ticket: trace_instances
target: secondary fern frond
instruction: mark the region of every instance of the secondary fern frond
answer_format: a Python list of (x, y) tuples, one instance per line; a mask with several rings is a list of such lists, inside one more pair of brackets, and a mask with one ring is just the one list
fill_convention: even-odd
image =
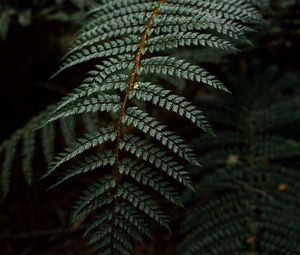
[[(1, 176), (1, 194), (5, 198), (10, 188), (11, 177), (13, 169), (13, 164), (16, 159), (22, 158), (22, 170), (24, 177), (29, 185), (32, 181), (33, 177), (34, 161), (35, 161), (34, 156), (36, 153), (36, 146), (41, 146), (46, 163), (50, 163), (53, 159), (57, 146), (55, 140), (60, 136), (64, 139), (66, 144), (72, 143), (76, 136), (76, 129), (75, 120), (71, 118), (71, 117), (59, 119), (59, 122), (52, 122), (42, 127), (40, 131), (36, 130), (44, 124), (44, 119), (52, 113), (53, 107), (51, 106), (39, 115), (30, 120), (25, 126), (14, 133), (9, 140), (3, 142), (0, 147), (0, 152), (3, 158), (3, 163), (0, 170)], [(90, 118), (90, 121), (96, 117), (90, 114), (88, 115), (80, 116), (80, 120), (76, 120), (85, 123), (83, 118)], [(90, 131), (94, 130), (95, 127), (90, 127)], [(86, 123), (85, 129), (89, 130)]]
[[(283, 107), (295, 106), (299, 101), (297, 95), (293, 100), (284, 97), (286, 89), (294, 84), (295, 76), (289, 75), (285, 76), (285, 86), (281, 86), (282, 79), (276, 79), (277, 75), (276, 69), (269, 67), (266, 71), (254, 77), (253, 81), (240, 79), (233, 82), (232, 87), (233, 94), (225, 97), (216, 104), (212, 98), (199, 100), (210, 106), (208, 113), (208, 119), (211, 115), (218, 122), (222, 117), (222, 123), (225, 131), (217, 132), (218, 140), (205, 135), (195, 140), (195, 147), (204, 153), (201, 163), (205, 166), (200, 170), (196, 169), (192, 172), (201, 176), (199, 181), (195, 186), (196, 193), (186, 193), (185, 201), (197, 205), (190, 210), (182, 225), (182, 231), (186, 236), (178, 248), (178, 254), (182, 255), (205, 254), (297, 254), (300, 250), (299, 237), (299, 177), (294, 163), (299, 159), (299, 142), (294, 138), (295, 130), (291, 120), (299, 120), (299, 115), (297, 111), (292, 112), (293, 117), (283, 117)], [(277, 121), (270, 123), (271, 118)], [(264, 84), (263, 94), (261, 84)], [(286, 130), (280, 127), (286, 126)]]
[(32, 160), (34, 147), (35, 139), (34, 134), (30, 131), (26, 133), (25, 132), (24, 136), (23, 153), (22, 151), (23, 159), (23, 163), (22, 161), (23, 166), (22, 167), (24, 175), (29, 185), (31, 183), (32, 179)]
[(5, 150), (5, 158), (3, 162), (1, 174), (1, 192), (3, 197), (5, 197), (7, 194), (9, 190), (11, 176), (12, 166), (16, 151), (17, 141), (16, 139), (11, 139), (10, 141), (3, 144), (2, 146), (2, 150)]

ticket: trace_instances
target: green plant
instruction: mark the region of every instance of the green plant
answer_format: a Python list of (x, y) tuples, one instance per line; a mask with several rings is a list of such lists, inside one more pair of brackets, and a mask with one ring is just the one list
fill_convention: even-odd
[[(100, 111), (109, 113), (102, 126), (70, 144), (65, 151), (55, 157), (44, 177), (48, 176), (66, 164), (70, 164), (52, 188), (80, 174), (93, 172), (100, 168), (98, 181), (88, 186), (76, 203), (71, 216), (71, 224), (87, 217), (91, 218), (85, 234), (90, 237), (90, 243), (99, 248), (102, 254), (131, 254), (135, 241), (142, 241), (144, 236), (152, 237), (148, 220), (156, 221), (168, 229), (168, 220), (158, 203), (157, 194), (177, 205), (182, 206), (179, 195), (172, 183), (180, 183), (192, 190), (191, 181), (185, 168), (186, 162), (198, 165), (191, 148), (180, 136), (158, 121), (148, 113), (154, 106), (176, 114), (189, 120), (197, 127), (212, 135), (213, 132), (202, 112), (184, 97), (178, 95), (163, 87), (168, 79), (175, 78), (186, 79), (193, 83), (201, 83), (220, 90), (227, 91), (221, 82), (206, 70), (184, 59), (172, 56), (172, 52), (180, 48), (186, 51), (193, 47), (206, 47), (233, 52), (238, 51), (234, 45), (238, 41), (246, 41), (246, 33), (252, 30), (249, 24), (261, 23), (261, 18), (255, 6), (260, 6), (264, 1), (237, 0), (211, 1), (179, 0), (148, 0), (117, 0), (101, 5), (89, 13), (92, 19), (83, 27), (69, 52), (64, 58), (63, 64), (59, 72), (79, 64), (96, 60), (98, 64), (88, 74), (82, 84), (55, 106), (44, 113), (34, 124), (45, 129), (51, 122), (74, 116), (81, 116)], [(8, 179), (17, 139), (6, 142), (3, 147), (7, 154), (5, 158), (1, 181), (4, 185), (6, 195)], [(29, 172), (33, 145), (32, 134), (28, 140), (25, 136), (25, 173)], [(51, 136), (46, 142), (52, 141)]]
[(196, 193), (186, 193), (185, 201), (192, 206), (187, 215), (182, 225), (182, 232), (187, 236), (178, 248), (179, 255), (205, 254), (298, 254), (300, 249), (299, 223), (299, 198), (300, 192), (298, 171), (299, 149), (298, 131), (300, 116), (300, 99), (298, 95), (291, 99), (290, 94), (294, 89), (297, 76), (290, 74), (279, 76), (277, 68), (271, 67), (263, 71), (254, 68), (254, 78), (250, 79), (251, 73), (243, 77), (231, 70), (233, 79), (230, 83), (232, 94), (221, 97), (199, 97), (200, 102), (208, 106), (207, 117), (223, 131), (216, 132), (218, 139), (203, 136), (193, 142), (201, 157), (202, 168), (194, 169), (193, 173), (199, 180), (195, 187)]
[[(65, 144), (69, 144), (75, 140), (76, 134), (76, 122), (81, 122), (84, 126), (83, 130), (89, 131), (91, 132), (97, 129), (98, 123), (98, 116), (95, 114), (87, 114), (76, 120), (72, 117), (61, 119), (55, 123), (51, 123), (37, 131), (37, 127), (41, 126), (44, 119), (52, 110), (54, 106), (50, 106), (43, 112), (39, 115), (31, 119), (25, 126), (18, 130), (7, 140), (2, 143), (0, 147), (0, 152), (4, 155), (0, 178), (1, 182), (0, 184), (2, 197), (5, 197), (9, 191), (12, 172), (12, 167), (13, 163), (16, 158), (22, 161), (22, 166), (21, 166), (24, 177), (29, 185), (31, 184), (33, 176), (33, 161), (38, 146), (41, 146), (45, 161), (49, 164), (52, 160), (57, 146), (55, 140), (60, 136), (65, 142)], [(21, 150), (17, 149), (18, 144), (21, 144)]]

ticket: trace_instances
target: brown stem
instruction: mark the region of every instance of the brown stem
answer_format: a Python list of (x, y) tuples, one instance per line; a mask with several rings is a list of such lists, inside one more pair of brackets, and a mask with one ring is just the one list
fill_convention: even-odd
[(116, 186), (112, 193), (113, 198), (114, 202), (114, 206), (113, 219), (115, 219), (116, 215), (115, 209), (118, 201), (117, 196), (118, 190), (120, 185), (120, 181), (121, 175), (119, 171), (119, 167), (121, 162), (120, 151), (120, 145), (123, 134), (122, 131), (122, 120), (124, 116), (128, 106), (129, 100), (129, 95), (132, 90), (134, 90), (137, 77), (138, 70), (141, 64), (142, 56), (143, 51), (155, 18), (155, 17), (159, 15), (159, 10), (161, 5), (167, 1), (165, 0), (159, 0), (158, 5), (152, 12), (149, 19), (145, 25), (145, 29), (141, 37), (137, 51), (134, 58), (134, 66), (131, 72), (126, 92), (121, 103), (121, 109), (115, 125), (116, 135), (116, 142), (114, 151), (116, 162), (113, 168), (113, 175), (117, 185)]
[(153, 10), (151, 15), (149, 19), (145, 25), (145, 29), (140, 39), (139, 46), (134, 58), (134, 67), (130, 74), (130, 78), (128, 84), (127, 90), (121, 103), (121, 109), (115, 126), (117, 135), (115, 149), (114, 153), (116, 158), (116, 163), (113, 170), (113, 174), (115, 179), (117, 183), (117, 187), (119, 186), (120, 178), (119, 166), (121, 162), (120, 153), (120, 144), (122, 137), (122, 120), (125, 114), (126, 110), (128, 106), (130, 92), (134, 89), (137, 77), (137, 73), (139, 68), (141, 64), (143, 49), (144, 51), (146, 41), (147, 41), (149, 33), (152, 27), (155, 17), (159, 15), (159, 10), (162, 4), (166, 2), (166, 0), (159, 0), (158, 6)]

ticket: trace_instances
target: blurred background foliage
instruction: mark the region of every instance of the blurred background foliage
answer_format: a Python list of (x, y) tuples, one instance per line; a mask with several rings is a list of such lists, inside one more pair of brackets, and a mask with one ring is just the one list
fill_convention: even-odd
[(12, 0), (13, 1), (4, 0), (1, 7), (0, 12), (0, 39), (5, 40), (13, 26), (17, 25), (25, 28), (31, 26), (35, 22), (42, 19), (44, 20), (73, 23), (76, 24), (81, 20), (83, 14), (89, 9), (95, 5), (95, 0), (56, 0), (52, 1), (46, 0), (22, 0), (24, 1)]
[[(0, 135), (1, 141), (7, 138), (18, 128), (23, 126), (28, 120), (64, 95), (82, 79), (88, 67), (75, 68), (61, 76), (54, 81), (48, 79), (58, 68), (60, 58), (67, 50), (88, 9), (102, 1), (94, 0), (2, 0), (0, 4), (0, 77), (1, 88), (0, 99), (0, 112), (1, 116)], [(80, 237), (81, 231), (80, 225), (68, 230), (67, 220), (68, 208), (70, 208), (80, 186), (84, 186), (87, 180), (83, 178), (64, 186), (64, 197), (61, 196), (61, 187), (52, 192), (46, 192), (47, 183), (38, 183), (38, 177), (42, 173), (45, 166), (41, 161), (34, 166), (37, 175), (32, 186), (28, 187), (17, 169), (13, 176), (12, 190), (5, 203), (0, 204), (0, 253), (4, 255), (25, 255), (29, 254), (58, 255), (72, 254), (76, 255), (95, 254), (93, 250), (87, 247)], [(284, 99), (299, 97), (300, 90), (299, 75), (300, 66), (299, 62), (300, 24), (300, 0), (271, 0), (271, 9), (264, 10), (266, 25), (257, 29), (258, 32), (251, 36), (254, 46), (241, 45), (243, 52), (233, 56), (210, 50), (193, 50), (177, 53), (190, 56), (194, 62), (199, 62), (207, 68), (214, 71), (225, 84), (232, 84), (235, 77), (240, 77), (240, 73), (246, 74), (239, 82), (240, 86), (261, 73), (265, 67), (274, 66), (279, 70), (276, 74), (277, 78), (293, 75), (293, 88), (284, 91)], [(173, 255), (180, 236), (163, 233), (158, 229), (158, 238), (149, 243), (144, 247), (138, 247), (136, 254), (141, 255)], [(205, 88), (195, 90), (183, 82), (176, 84), (179, 90), (191, 98), (202, 107), (208, 107), (199, 98), (213, 93)], [(190, 127), (182, 123), (174, 123), (174, 128), (183, 133), (188, 134), (190, 140), (200, 139), (201, 134), (190, 132)], [(174, 208), (169, 208), (174, 231), (178, 228), (183, 211), (174, 211)], [(299, 120), (294, 121), (298, 124), (290, 123), (287, 131), (299, 134)], [(227, 127), (221, 123), (212, 123), (218, 132), (224, 131)], [(202, 155), (211, 151), (206, 148), (199, 151), (200, 163)], [(275, 82), (262, 83), (257, 86), (273, 86)], [(235, 163), (239, 158), (231, 157), (229, 161)], [(293, 157), (294, 162), (299, 161), (299, 157)], [(299, 136), (293, 136), (293, 139), (299, 141)], [(64, 141), (56, 141), (63, 147)], [(16, 169), (20, 167), (16, 162)], [(292, 108), (290, 112), (297, 110)]]
[[(0, 33), (1, 75), (1, 84), (7, 84), (1, 94), (0, 103), (3, 118), (11, 120), (3, 123), (0, 137), (2, 141), (6, 137), (14, 130), (18, 127), (22, 126), (26, 120), (40, 111), (47, 105), (68, 91), (69, 82), (74, 80), (68, 76), (62, 86), (57, 86), (51, 83), (48, 79), (58, 66), (60, 56), (64, 54), (71, 42), (80, 22), (82, 22), (88, 9), (95, 5), (95, 0), (57, 0), (53, 1), (45, 0), (21, 0), (9, 1), (3, 0), (0, 5)], [(24, 111), (20, 114), (20, 105)]]

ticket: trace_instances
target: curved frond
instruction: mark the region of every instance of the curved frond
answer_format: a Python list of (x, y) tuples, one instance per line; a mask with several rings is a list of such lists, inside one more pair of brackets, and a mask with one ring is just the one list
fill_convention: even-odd
[[(212, 129), (202, 112), (186, 99), (158, 86), (160, 78), (179, 79), (208, 86), (209, 88), (229, 92), (216, 76), (185, 58), (174, 57), (174, 51), (187, 51), (194, 48), (203, 49), (207, 48), (234, 53), (238, 51), (236, 45), (240, 42), (247, 42), (247, 33), (253, 30), (253, 25), (261, 22), (261, 16), (256, 7), (256, 1), (248, 0), (211, 1), (197, 0), (103, 0), (99, 6), (90, 12), (90, 21), (82, 28), (69, 51), (63, 58), (61, 68), (54, 76), (65, 70), (80, 64), (96, 64), (81, 84), (38, 119), (33, 128), (41, 127), (43, 131), (43, 143), (48, 161), (53, 158), (44, 177), (48, 176), (71, 161), (76, 161), (61, 174), (54, 187), (77, 175), (93, 172), (103, 167), (105, 174), (99, 171), (99, 178), (97, 182), (88, 186), (76, 203), (71, 218), (72, 224), (86, 217), (91, 219), (86, 234), (90, 238), (90, 242), (105, 255), (132, 254), (135, 240), (141, 242), (144, 236), (150, 236), (149, 222), (153, 221), (169, 229), (167, 218), (158, 204), (154, 195), (159, 195), (173, 203), (182, 205), (172, 183), (193, 189), (187, 169), (187, 162), (199, 166), (198, 161), (186, 141), (174, 132), (169, 131), (167, 126), (161, 124), (147, 112), (146, 108), (131, 106), (135, 103), (149, 102), (161, 108), (175, 113), (189, 120), (197, 127), (212, 135)], [(29, 182), (31, 178), (31, 166), (34, 137), (32, 133), (21, 133), (26, 135), (24, 142), (24, 171)], [(55, 157), (52, 156), (55, 134), (51, 126), (55, 120), (59, 120), (67, 148)], [(6, 155), (1, 181), (5, 185), (8, 179), (16, 145), (13, 141), (6, 149)], [(109, 117), (100, 123), (91, 119), (99, 110), (110, 113)], [(74, 139), (81, 126), (76, 124), (79, 118), (84, 123), (88, 133), (82, 138)], [(134, 133), (144, 133), (145, 137), (139, 137)], [(52, 142), (47, 143), (47, 134)]]

